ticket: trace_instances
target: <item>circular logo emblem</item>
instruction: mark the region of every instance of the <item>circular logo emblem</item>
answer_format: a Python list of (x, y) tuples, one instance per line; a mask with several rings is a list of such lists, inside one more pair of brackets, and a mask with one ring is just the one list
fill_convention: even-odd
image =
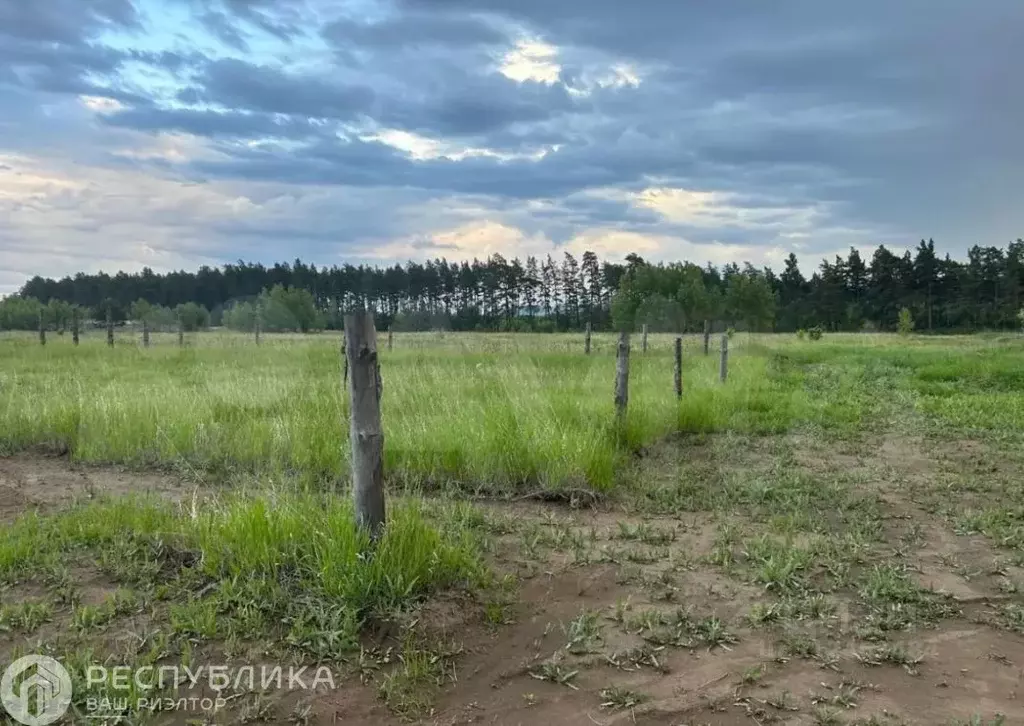
[(56, 660), (46, 656), (30, 655), (17, 659), (6, 668), (0, 681), (0, 697), (4, 707), (14, 720), (27, 726), (46, 726), (55, 722), (62, 717), (70, 705), (72, 697), (72, 682), (67, 670)]

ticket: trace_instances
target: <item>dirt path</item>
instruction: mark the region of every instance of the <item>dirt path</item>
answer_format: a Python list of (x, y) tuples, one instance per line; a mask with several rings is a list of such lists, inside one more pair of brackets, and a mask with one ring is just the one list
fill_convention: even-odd
[(156, 473), (130, 472), (111, 467), (71, 466), (66, 458), (24, 454), (0, 459), (0, 522), (9, 521), (24, 511), (33, 510), (44, 512), (102, 495), (119, 496), (130, 494), (153, 494), (178, 499), (189, 494), (195, 487), (173, 477)]
[[(429, 704), (403, 715), (423, 724), (590, 725), (860, 724), (864, 726), (975, 724), (1024, 723), (1024, 598), (1016, 589), (1024, 579), (1015, 554), (981, 534), (959, 534), (943, 504), (960, 495), (972, 507), (1016, 476), (1014, 467), (977, 443), (957, 447), (910, 437), (857, 441), (842, 446), (808, 437), (674, 441), (647, 457), (638, 469), (643, 495), (598, 512), (530, 503), (482, 506), (490, 528), (495, 569), (515, 580), (506, 602), (440, 598), (416, 615), (417, 628), (435, 644), (449, 644), (451, 662)], [(190, 495), (195, 487), (162, 475), (70, 466), (63, 459), (22, 456), (0, 460), (0, 520), (30, 509), (51, 510), (92, 496), (150, 492), (174, 498)], [(379, 695), (388, 665), (304, 703), (298, 723), (392, 724), (401, 720)], [(286, 722), (297, 704), (283, 701), (267, 712), (270, 722)], [(220, 723), (245, 722), (248, 712), (232, 712)], [(978, 471), (978, 460), (996, 463), (997, 471)]]

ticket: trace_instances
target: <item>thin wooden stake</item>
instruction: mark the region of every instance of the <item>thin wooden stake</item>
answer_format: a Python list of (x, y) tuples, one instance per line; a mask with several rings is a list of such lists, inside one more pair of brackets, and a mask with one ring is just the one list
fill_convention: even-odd
[(682, 337), (676, 337), (675, 342), (674, 382), (675, 394), (679, 401), (682, 397), (682, 347), (683, 341)]
[(257, 304), (255, 315), (254, 332), (256, 345), (260, 345), (261, 341), (262, 317), (262, 312), (261, 307)]
[(150, 338), (148, 322), (144, 317), (143, 321), (143, 326), (142, 337), (143, 347), (148, 348), (150, 344)]
[(643, 323), (642, 330), (642, 352), (646, 354), (648, 347), (648, 325)]
[(393, 331), (389, 325), (388, 331), (387, 344), (387, 348), (389, 352), (393, 349)]
[(360, 311), (345, 316), (346, 359), (349, 367), (350, 429), (353, 494), (357, 526), (368, 530), (373, 541), (380, 537), (385, 523), (385, 504), (383, 484), (383, 456), (384, 436), (381, 423), (380, 401), (382, 385), (373, 317), (370, 311)]
[(178, 343), (179, 347), (184, 347), (184, 324), (179, 311), (177, 316), (178, 332)]
[(72, 312), (72, 341), (75, 346), (79, 346), (79, 314), (77, 308), (74, 308)]
[(107, 343), (109, 347), (114, 347), (114, 329), (111, 309), (109, 305), (107, 308), (106, 317)]
[(703, 334), (703, 345), (704, 355), (707, 356), (709, 355), (709, 349), (711, 329), (710, 321), (705, 319), (704, 323)]
[(39, 309), (38, 322), (39, 341), (42, 346), (46, 346), (46, 332), (44, 320), (44, 314), (42, 309)]
[(586, 355), (590, 355), (591, 351), (591, 323), (587, 322), (585, 329), (585, 338), (584, 342), (585, 352)]
[(723, 333), (721, 341), (720, 382), (725, 382), (727, 378), (728, 366), (728, 335)]
[(616, 418), (619, 425), (624, 424), (628, 403), (629, 356), (630, 350), (630, 341), (628, 332), (622, 331), (620, 335), (617, 350), (615, 387), (615, 396)]

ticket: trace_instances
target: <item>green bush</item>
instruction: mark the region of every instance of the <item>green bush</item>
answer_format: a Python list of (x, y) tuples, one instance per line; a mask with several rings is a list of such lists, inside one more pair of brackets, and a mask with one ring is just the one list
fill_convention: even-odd
[(180, 322), (184, 330), (188, 332), (194, 332), (208, 327), (210, 320), (209, 312), (205, 307), (192, 302), (182, 304), (178, 305), (175, 309), (176, 316)]
[(913, 332), (915, 324), (912, 314), (909, 308), (903, 307), (899, 312), (897, 324), (897, 330), (900, 335), (906, 336)]
[(814, 326), (807, 331), (808, 337), (813, 341), (820, 340), (823, 336), (824, 330), (819, 326)]

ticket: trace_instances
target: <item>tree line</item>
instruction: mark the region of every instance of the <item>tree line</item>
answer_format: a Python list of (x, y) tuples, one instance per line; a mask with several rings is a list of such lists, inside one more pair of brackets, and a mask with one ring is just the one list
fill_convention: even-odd
[(141, 319), (169, 324), (185, 311), (189, 327), (222, 326), (251, 331), (259, 315), (265, 330), (311, 330), (340, 327), (344, 312), (361, 306), (375, 310), (381, 327), (404, 329), (579, 331), (588, 322), (595, 331), (647, 325), (653, 330), (680, 332), (700, 330), (706, 318), (737, 329), (790, 331), (817, 326), (827, 330), (896, 330), (901, 309), (909, 310), (919, 330), (952, 331), (1016, 328), (1024, 297), (1024, 240), (1013, 241), (1007, 248), (972, 246), (963, 261), (936, 255), (933, 240), (921, 241), (915, 250), (897, 254), (882, 246), (866, 261), (854, 247), (847, 256), (824, 261), (808, 278), (800, 271), (795, 255), (790, 254), (781, 273), (750, 265), (698, 266), (687, 262), (652, 264), (633, 253), (620, 263), (599, 260), (595, 253), (507, 259), (501, 255), (460, 263), (439, 259), (388, 266), (316, 266), (299, 260), (267, 266), (246, 262), (159, 274), (147, 268), (140, 273), (78, 274), (58, 280), (35, 276), (15, 295), (0, 302), (0, 329), (34, 329), (41, 310), (49, 326), (64, 326), (75, 308), (87, 318)]

